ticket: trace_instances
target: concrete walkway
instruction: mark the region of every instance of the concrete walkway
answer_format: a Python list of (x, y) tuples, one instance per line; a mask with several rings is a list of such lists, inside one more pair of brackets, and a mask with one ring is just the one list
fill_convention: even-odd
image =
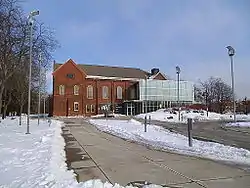
[(64, 135), (67, 143), (66, 148), (66, 152), (70, 159), (68, 161), (69, 165), (78, 175), (78, 181), (84, 181), (90, 179), (96, 178), (113, 183), (117, 183), (124, 185), (132, 181), (141, 180), (146, 180), (150, 182), (158, 184), (173, 185), (177, 187), (197, 188), (198, 187), (220, 188), (224, 187), (231, 188), (243, 188), (250, 187), (250, 174), (244, 170), (217, 163), (213, 161), (207, 160), (165, 152), (156, 151), (135, 143), (129, 142), (108, 134), (99, 131), (93, 126), (82, 120), (76, 119), (65, 119), (66, 126), (64, 129)]

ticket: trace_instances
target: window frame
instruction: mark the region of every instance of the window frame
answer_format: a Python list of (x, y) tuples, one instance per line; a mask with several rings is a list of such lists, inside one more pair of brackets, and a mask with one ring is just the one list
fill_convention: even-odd
[[(88, 85), (87, 88), (87, 99), (94, 99), (94, 89), (92, 85)], [(92, 93), (91, 94), (91, 95), (88, 94)], [(91, 92), (90, 93), (90, 91), (91, 91)]]
[(59, 95), (65, 95), (65, 85), (59, 85), (58, 90), (59, 88)]
[[(86, 114), (92, 113), (91, 112), (91, 105), (87, 104), (86, 105), (86, 110), (85, 108)], [(88, 107), (89, 107), (89, 108), (88, 109)]]
[[(79, 110), (79, 102), (74, 102), (73, 104), (73, 108), (74, 112), (78, 112)], [(77, 108), (76, 110), (76, 106), (77, 104)]]
[(75, 95), (79, 95), (79, 93), (80, 87), (78, 85), (74, 85), (73, 90), (73, 94)]
[(117, 86), (116, 91), (116, 98), (121, 100), (122, 98), (123, 100), (123, 88), (121, 86)]
[(74, 79), (75, 77), (74, 73), (67, 73), (66, 76), (68, 79)]
[(91, 109), (91, 113), (95, 113), (95, 105), (93, 104), (90, 105)]
[(102, 99), (109, 99), (109, 87), (107, 86), (102, 86)]

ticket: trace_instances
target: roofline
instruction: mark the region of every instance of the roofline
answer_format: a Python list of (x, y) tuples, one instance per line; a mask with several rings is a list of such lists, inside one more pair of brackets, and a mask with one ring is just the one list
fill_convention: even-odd
[(164, 75), (166, 74), (164, 74), (159, 71), (158, 73), (149, 77), (149, 78), (153, 79), (160, 74), (167, 80), (167, 77)]
[(71, 58), (69, 59), (64, 63), (62, 64), (58, 64), (60, 65), (57, 69), (53, 71), (52, 75), (54, 76), (57, 71), (63, 67), (66, 63), (71, 62), (73, 65), (74, 66), (81, 72), (86, 75), (87, 75), (85, 71), (84, 71), (80, 68), (79, 68), (75, 62), (74, 63), (74, 59), (73, 61)]
[(87, 74), (86, 79), (90, 78), (89, 79), (93, 78), (91, 79), (97, 79), (112, 80), (122, 80), (135, 81), (139, 81), (143, 79), (141, 78), (130, 78), (116, 77), (110, 77), (100, 76), (88, 75)]
[(142, 69), (137, 67), (138, 68), (134, 67), (127, 67), (119, 66), (105, 65), (91, 64), (86, 64), (82, 63), (84, 64), (79, 63), (81, 64), (77, 64), (75, 65), (80, 65), (81, 67), (81, 65), (85, 66), (83, 65), (90, 66), (105, 67), (113, 68), (117, 68), (130, 69), (138, 70), (142, 71), (146, 73), (150, 73)]

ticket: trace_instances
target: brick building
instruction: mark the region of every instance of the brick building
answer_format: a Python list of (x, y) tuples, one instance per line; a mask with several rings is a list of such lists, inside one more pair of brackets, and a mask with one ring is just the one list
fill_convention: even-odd
[[(147, 89), (147, 82), (142, 82), (148, 79), (158, 81), (163, 81), (162, 83), (167, 80), (166, 76), (157, 69), (152, 69), (150, 73), (136, 68), (130, 68), (94, 65), (77, 64), (72, 60), (70, 59), (63, 64), (54, 63), (53, 82), (53, 103), (52, 112), (54, 116), (75, 116), (80, 115), (89, 116), (102, 113), (106, 110), (131, 115), (146, 111), (151, 111), (157, 109), (159, 105), (159, 100), (154, 99), (149, 102), (147, 106), (142, 102), (145, 101), (145, 96), (143, 87)], [(162, 96), (162, 100), (165, 106), (169, 106), (169, 101), (165, 102)], [(152, 90), (157, 90), (152, 87), (151, 85)]]
[[(63, 64), (54, 64), (53, 81), (53, 115), (60, 116), (66, 116), (85, 115), (87, 116), (101, 113), (105, 109), (111, 110), (123, 111), (123, 105), (125, 101), (137, 99), (138, 98), (136, 86), (137, 87), (138, 80), (147, 78), (145, 77), (149, 75), (149, 73), (140, 69), (132, 68), (115, 67), (105, 66), (77, 64), (71, 59)], [(165, 79), (164, 75), (158, 72), (154, 79)]]

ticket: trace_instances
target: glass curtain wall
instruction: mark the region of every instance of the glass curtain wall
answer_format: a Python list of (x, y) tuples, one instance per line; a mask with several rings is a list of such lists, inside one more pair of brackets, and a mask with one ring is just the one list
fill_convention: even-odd
[[(169, 107), (174, 106), (176, 105), (178, 100), (177, 93), (177, 81), (175, 80), (153, 80), (147, 79), (149, 80), (140, 80), (139, 83), (140, 100), (143, 101), (148, 101), (143, 105), (147, 106), (149, 111), (156, 110), (162, 107)], [(193, 103), (194, 99), (194, 85), (192, 82), (186, 81), (180, 81), (180, 104), (189, 104)], [(145, 112), (145, 107), (141, 110)]]

